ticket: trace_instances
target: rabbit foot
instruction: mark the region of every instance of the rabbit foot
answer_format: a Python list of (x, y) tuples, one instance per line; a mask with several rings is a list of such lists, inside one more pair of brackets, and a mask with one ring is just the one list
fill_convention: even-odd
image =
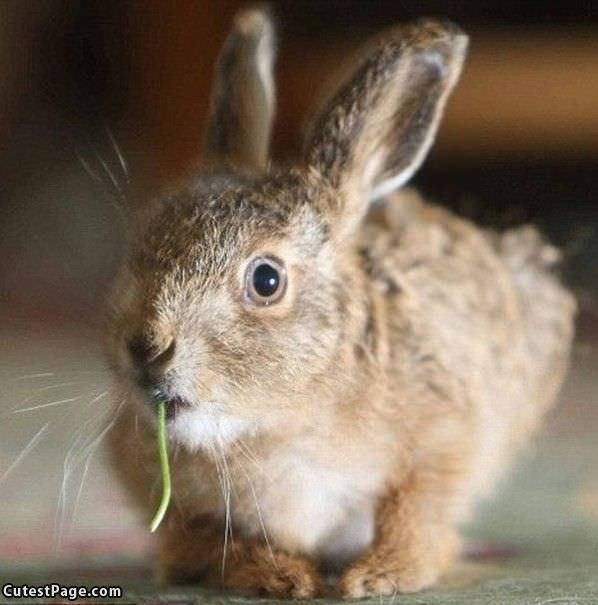
[(390, 596), (399, 593), (409, 593), (416, 592), (433, 584), (438, 576), (438, 571), (431, 566), (414, 562), (410, 564), (397, 562), (374, 556), (370, 556), (349, 569), (340, 580), (340, 591), (343, 596), (349, 598), (359, 598), (375, 596)]
[(245, 593), (257, 596), (269, 596), (279, 598), (288, 598), (301, 599), (312, 598), (322, 593), (323, 583), (317, 570), (309, 561), (282, 553), (274, 553), (273, 556), (251, 556), (227, 570), (224, 582), (225, 587)]

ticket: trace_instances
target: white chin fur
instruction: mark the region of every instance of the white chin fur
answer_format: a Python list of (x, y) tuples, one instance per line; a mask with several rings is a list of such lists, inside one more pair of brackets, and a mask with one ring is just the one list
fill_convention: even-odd
[(171, 424), (169, 428), (172, 437), (192, 452), (200, 448), (211, 449), (215, 446), (225, 446), (235, 441), (240, 437), (255, 430), (255, 423), (250, 420), (229, 415), (219, 410), (217, 404), (207, 403), (200, 408), (180, 410)]

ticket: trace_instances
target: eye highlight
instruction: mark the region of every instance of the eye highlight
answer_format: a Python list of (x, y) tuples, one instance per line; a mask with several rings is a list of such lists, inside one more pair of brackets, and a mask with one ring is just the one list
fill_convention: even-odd
[(278, 302), (284, 295), (286, 291), (287, 281), (287, 276), (286, 269), (282, 261), (272, 256), (259, 256), (252, 260), (248, 265), (245, 276), (245, 297), (254, 304), (260, 306), (267, 306)]

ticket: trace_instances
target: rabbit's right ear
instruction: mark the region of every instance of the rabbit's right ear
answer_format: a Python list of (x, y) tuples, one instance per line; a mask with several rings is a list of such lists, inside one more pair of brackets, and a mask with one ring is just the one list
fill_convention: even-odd
[(353, 71), (338, 87), (311, 124), (305, 148), (305, 159), (339, 191), (336, 224), (350, 230), (354, 229), (367, 211), (370, 201), (394, 191), (405, 183), (422, 163), (434, 139), (446, 101), (460, 74), (467, 46), (467, 37), (453, 23), (425, 20), (391, 30), (366, 48)]
[(204, 147), (204, 158), (208, 163), (229, 165), (261, 172), (267, 169), (269, 159), (269, 144), (275, 108), (275, 89), (272, 75), (275, 51), (274, 28), (267, 12), (260, 8), (248, 8), (235, 15), (232, 29), (220, 53), (216, 69)]

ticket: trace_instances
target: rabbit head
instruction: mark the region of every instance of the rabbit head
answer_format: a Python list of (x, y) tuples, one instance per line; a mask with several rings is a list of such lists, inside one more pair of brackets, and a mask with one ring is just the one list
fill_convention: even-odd
[(453, 24), (425, 21), (392, 30), (369, 45), (325, 101), (308, 129), (303, 160), (295, 166), (280, 170), (269, 165), (268, 147), (274, 112), (273, 58), (274, 44), (272, 25), (264, 12), (254, 9), (239, 13), (218, 62), (204, 151), (205, 165), (198, 175), (172, 194), (150, 201), (136, 219), (129, 251), (112, 296), (111, 356), (119, 374), (136, 392), (133, 403), (151, 417), (156, 401), (165, 401), (169, 409), (171, 437), (191, 449), (232, 440), (246, 432), (316, 422), (317, 414), (327, 414), (358, 385), (369, 361), (356, 353), (367, 317), (369, 286), (357, 246), (360, 226), (372, 201), (402, 186), (422, 162), (434, 138), (447, 97), (459, 76), (468, 40)]

